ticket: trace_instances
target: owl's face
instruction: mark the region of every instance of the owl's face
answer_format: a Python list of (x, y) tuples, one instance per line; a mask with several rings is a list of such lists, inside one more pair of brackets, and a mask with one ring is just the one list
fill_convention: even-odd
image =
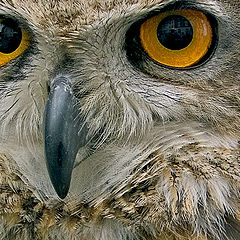
[[(210, 0), (177, 1), (171, 0), (111, 1), (27, 1), (0, 1), (0, 52), (9, 51), (4, 54), (0, 53), (0, 118), (1, 140), (0, 152), (6, 154), (18, 170), (20, 176), (34, 189), (35, 193), (52, 198), (57, 196), (50, 181), (48, 173), (56, 191), (61, 198), (66, 197), (71, 179), (70, 196), (77, 194), (79, 201), (94, 201), (98, 202), (118, 194), (122, 196), (127, 192), (144, 185), (146, 188), (153, 185), (159, 197), (170, 210), (176, 207), (176, 197), (184, 193), (188, 193), (193, 205), (200, 201), (207, 205), (207, 194), (219, 195), (218, 206), (226, 211), (231, 208), (227, 203), (232, 191), (232, 185), (237, 186), (236, 182), (228, 182), (228, 168), (224, 169), (224, 163), (219, 160), (224, 153), (234, 166), (233, 179), (239, 181), (237, 158), (237, 152), (239, 148), (240, 126), (239, 104), (240, 60), (240, 4), (238, 0)], [(197, 196), (193, 197), (196, 192), (202, 192)], [(192, 186), (186, 183), (190, 179)]]

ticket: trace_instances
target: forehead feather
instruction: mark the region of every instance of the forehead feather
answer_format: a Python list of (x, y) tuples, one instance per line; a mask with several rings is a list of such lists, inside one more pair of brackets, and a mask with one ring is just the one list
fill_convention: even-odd
[[(136, 5), (142, 8), (147, 7), (169, 1), (170, 0), (92, 0), (88, 1), (82, 0), (56, 0), (50, 1), (44, 0), (40, 1), (36, 0), (30, 0), (26, 1), (22, 0), (8, 0), (7, 3), (10, 7), (16, 10), (24, 11), (30, 16), (38, 17), (38, 20), (43, 19), (46, 21), (55, 21), (58, 23), (68, 23), (73, 21), (77, 19), (81, 24), (90, 24), (94, 21), (98, 19), (100, 15), (104, 13), (108, 13), (111, 11), (122, 11), (126, 10), (131, 6)], [(0, 0), (5, 6), (6, 1)]]

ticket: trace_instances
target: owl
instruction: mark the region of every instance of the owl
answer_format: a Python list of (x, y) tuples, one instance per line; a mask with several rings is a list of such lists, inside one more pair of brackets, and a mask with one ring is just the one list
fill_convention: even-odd
[(0, 220), (0, 239), (5, 240), (204, 240), (240, 240), (240, 35), (240, 4), (239, 0), (40, 0), (0, 0)]

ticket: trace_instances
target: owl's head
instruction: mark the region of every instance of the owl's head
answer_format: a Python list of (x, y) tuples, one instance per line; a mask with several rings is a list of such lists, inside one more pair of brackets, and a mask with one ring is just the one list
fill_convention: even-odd
[(70, 195), (78, 195), (82, 201), (100, 201), (117, 195), (122, 196), (127, 192), (154, 186), (157, 196), (163, 200), (169, 209), (174, 209), (179, 201), (190, 201), (195, 212), (198, 202), (207, 205), (207, 196), (216, 194), (218, 208), (229, 210), (228, 198), (233, 190), (229, 181), (229, 167), (224, 169), (225, 157), (234, 165), (232, 169), (232, 181), (239, 179), (237, 161), (240, 132), (239, 94), (240, 70), (240, 19), (239, 15), (240, 5), (239, 0), (185, 1), (166, 0), (116, 1), (30, 1), (13, 0), (0, 2), (0, 106), (1, 152), (7, 154), (17, 168), (21, 177), (38, 191), (49, 197), (56, 197), (48, 176), (47, 169), (54, 187), (59, 196), (63, 198), (67, 195), (71, 181)]

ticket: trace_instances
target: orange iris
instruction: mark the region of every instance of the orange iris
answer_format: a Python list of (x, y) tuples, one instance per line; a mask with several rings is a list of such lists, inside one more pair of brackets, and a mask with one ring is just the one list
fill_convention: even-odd
[[(141, 25), (140, 30), (140, 37), (141, 43), (144, 49), (149, 56), (156, 61), (161, 64), (172, 67), (180, 68), (184, 68), (192, 66), (196, 64), (205, 56), (209, 49), (211, 45), (213, 37), (213, 33), (211, 25), (208, 19), (204, 13), (196, 10), (185, 9), (183, 10), (177, 10), (165, 12), (159, 14), (148, 19)], [(188, 29), (191, 28), (192, 34), (190, 41), (187, 45), (182, 48), (178, 49), (179, 48), (173, 49), (163, 45), (159, 39), (159, 27), (167, 18), (172, 17), (181, 17), (185, 19), (185, 22), (189, 23)], [(172, 31), (184, 31), (184, 22), (182, 28), (172, 27)], [(175, 24), (171, 22), (165, 28), (167, 32), (171, 31), (171, 26)], [(167, 37), (164, 41), (168, 42)], [(180, 36), (185, 37), (184, 34)], [(175, 44), (177, 41), (175, 38)], [(169, 37), (169, 41), (171, 40)]]

